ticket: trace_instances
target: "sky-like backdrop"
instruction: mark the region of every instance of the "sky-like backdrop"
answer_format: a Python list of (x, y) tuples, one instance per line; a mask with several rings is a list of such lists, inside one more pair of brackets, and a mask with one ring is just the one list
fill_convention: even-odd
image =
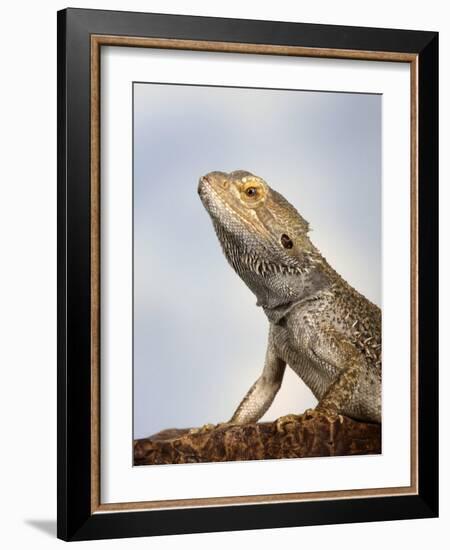
[[(244, 395), (262, 371), (268, 330), (268, 321), (253, 295), (226, 262), (209, 218), (196, 193), (199, 176), (213, 170), (229, 171), (244, 169), (262, 177), (294, 205), (311, 226), (310, 238), (335, 269), (354, 287), (381, 307), (381, 116), (382, 100), (381, 95), (134, 83), (134, 438), (145, 437), (167, 428), (191, 427), (228, 420)], [(280, 392), (263, 418), (267, 420), (315, 406), (316, 401), (310, 391), (297, 376), (287, 369)]]

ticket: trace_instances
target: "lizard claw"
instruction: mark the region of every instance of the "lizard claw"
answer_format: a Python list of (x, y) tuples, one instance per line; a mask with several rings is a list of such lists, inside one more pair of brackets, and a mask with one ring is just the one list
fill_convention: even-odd
[(341, 425), (344, 421), (344, 417), (335, 410), (333, 409), (323, 408), (318, 406), (314, 411), (316, 414), (320, 414), (326, 417), (328, 421), (333, 422), (334, 423), (337, 419)]
[(286, 426), (290, 424), (296, 423), (300, 417), (299, 415), (294, 414), (290, 414), (278, 418), (276, 421), (276, 428), (278, 432), (282, 432), (282, 433), (286, 432)]
[(212, 431), (216, 427), (214, 424), (208, 423), (198, 428), (192, 428), (189, 430), (189, 434), (196, 434), (207, 433), (208, 431)]
[(309, 408), (303, 412), (301, 416), (306, 420), (308, 420), (314, 417), (317, 413), (317, 412), (315, 409)]

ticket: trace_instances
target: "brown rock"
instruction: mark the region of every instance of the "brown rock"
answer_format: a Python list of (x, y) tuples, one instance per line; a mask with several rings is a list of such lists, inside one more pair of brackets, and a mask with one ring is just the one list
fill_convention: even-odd
[(315, 413), (295, 416), (288, 422), (266, 422), (242, 425), (222, 424), (195, 432), (185, 429), (170, 429), (162, 431), (150, 437), (134, 441), (134, 465), (169, 464), (293, 458), (348, 455), (377, 454), (381, 453), (381, 424), (359, 422), (347, 417), (331, 418)]

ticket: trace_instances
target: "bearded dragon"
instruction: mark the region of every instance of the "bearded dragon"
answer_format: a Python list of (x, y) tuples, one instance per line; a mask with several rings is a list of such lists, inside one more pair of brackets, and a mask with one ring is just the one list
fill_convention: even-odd
[[(310, 389), (319, 402), (314, 412), (332, 417), (345, 415), (358, 420), (381, 423), (381, 310), (358, 292), (333, 269), (308, 237), (309, 224), (288, 201), (261, 178), (243, 170), (228, 173), (215, 170), (200, 178), (198, 188), (201, 201), (209, 214), (224, 254), (230, 265), (255, 295), (269, 322), (268, 343), (262, 373), (246, 394), (229, 422), (233, 424), (256, 423), (270, 406), (281, 385), (286, 365), (290, 366)], [(289, 415), (281, 418), (289, 421)]]

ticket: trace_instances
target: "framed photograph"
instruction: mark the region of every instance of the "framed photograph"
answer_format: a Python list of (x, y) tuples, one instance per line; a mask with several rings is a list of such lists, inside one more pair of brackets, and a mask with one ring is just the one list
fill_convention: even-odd
[(438, 285), (438, 35), (434, 32), (367, 28), (75, 9), (58, 12), (58, 535), (64, 541), (429, 517), (438, 515)]

